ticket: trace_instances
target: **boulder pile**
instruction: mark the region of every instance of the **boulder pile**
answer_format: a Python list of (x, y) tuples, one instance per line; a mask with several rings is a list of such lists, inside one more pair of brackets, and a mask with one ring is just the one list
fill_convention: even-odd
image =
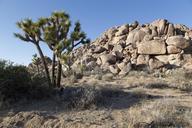
[(72, 53), (74, 58), (74, 62), (72, 68), (76, 68), (80, 65), (85, 65), (87, 68), (92, 69), (97, 66), (104, 70), (108, 70), (115, 74), (124, 75), (128, 73), (133, 67), (139, 68), (140, 67), (148, 67), (149, 70), (160, 69), (181, 68), (192, 69), (192, 29), (190, 29), (184, 25), (180, 24), (175, 24), (171, 23), (164, 19), (158, 19), (149, 24), (144, 24), (140, 25), (137, 21), (131, 24), (127, 24), (111, 28), (106, 31), (98, 38), (90, 44), (78, 48)]

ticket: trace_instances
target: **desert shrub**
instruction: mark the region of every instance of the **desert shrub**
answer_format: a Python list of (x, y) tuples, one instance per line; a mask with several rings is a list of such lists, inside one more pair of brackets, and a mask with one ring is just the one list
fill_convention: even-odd
[(185, 83), (181, 84), (178, 86), (176, 87), (182, 91), (188, 92), (192, 92), (192, 83), (188, 82), (190, 83)]
[(128, 75), (126, 76), (129, 77), (131, 76), (132, 78), (132, 76), (137, 77), (143, 76), (146, 77), (150, 74), (148, 72), (140, 71), (136, 71), (132, 70), (134, 71), (130, 71)]
[(0, 60), (0, 106), (6, 106), (21, 100), (24, 99), (36, 98), (40, 98), (47, 97), (49, 92), (51, 92), (47, 90), (49, 89), (45, 87), (47, 86), (42, 84), (45, 82), (45, 79), (41, 77), (37, 76), (32, 76), (28, 71), (26, 67), (21, 65), (15, 65), (12, 63), (4, 60)]
[(5, 64), (1, 63), (0, 74), (0, 89), (1, 101), (12, 100), (16, 100), (20, 98), (21, 98), (21, 94), (27, 92), (27, 89), (28, 88), (24, 87), (28, 85), (28, 81), (30, 81), (30, 76), (25, 67), (23, 66), (14, 66), (11, 64), (9, 64), (6, 62), (3, 63)]
[(192, 72), (191, 71), (187, 71), (183, 69), (175, 69), (171, 70), (168, 70), (170, 71), (166, 73), (167, 77), (172, 78), (179, 82), (180, 81), (187, 81), (187, 82), (191, 80), (192, 80), (191, 77), (192, 79)]
[[(165, 89), (165, 88), (171, 88), (171, 87), (169, 87), (169, 85), (165, 83), (164, 83), (163, 82), (161, 83), (160, 81), (159, 83), (150, 83), (150, 84), (145, 85), (145, 88), (148, 88), (148, 89)], [(174, 88), (172, 87), (172, 88)]]
[(170, 70), (167, 74), (167, 76), (171, 82), (169, 82), (168, 86), (173, 88), (181, 90), (181, 91), (190, 92), (192, 91), (192, 71), (188, 70), (190, 71), (188, 71), (181, 69), (173, 69), (175, 70)]
[(190, 119), (191, 115), (190, 114), (186, 114), (190, 112), (184, 108), (183, 107), (178, 105), (176, 101), (169, 99), (164, 99), (162, 100), (161, 100), (149, 103), (136, 106), (130, 108), (128, 112), (127, 123), (128, 121), (127, 125), (130, 127), (138, 128), (142, 127), (146, 128), (150, 127), (151, 128), (174, 128), (179, 127), (177, 128), (186, 127), (190, 127), (191, 117)]
[(77, 110), (93, 108), (98, 107), (104, 107), (106, 104), (106, 106), (110, 104), (110, 98), (112, 98), (117, 97), (126, 93), (121, 90), (116, 88), (104, 87), (106, 88), (102, 87), (90, 86), (86, 85), (88, 86), (76, 87), (66, 87), (61, 93), (61, 98), (63, 102), (64, 103), (71, 109), (77, 109)]
[(64, 101), (67, 102), (68, 106), (69, 107), (75, 109), (85, 109), (97, 104), (97, 103), (100, 98), (100, 94), (98, 90), (94, 87), (90, 87), (86, 86), (88, 87), (69, 87), (65, 88), (62, 94), (63, 94), (62, 96)]

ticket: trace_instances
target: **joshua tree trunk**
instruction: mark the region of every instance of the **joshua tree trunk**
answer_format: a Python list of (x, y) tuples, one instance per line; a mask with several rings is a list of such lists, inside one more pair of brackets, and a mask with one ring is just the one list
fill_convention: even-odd
[(38, 43), (36, 43), (36, 46), (42, 61), (45, 69), (45, 73), (47, 78), (49, 87), (51, 87), (51, 80), (49, 75), (49, 71), (47, 65), (45, 61), (45, 58), (41, 49)]
[(56, 79), (55, 74), (55, 61), (56, 57), (55, 59), (55, 53), (53, 51), (52, 64), (52, 83), (55, 88), (56, 84), (56, 80), (55, 77)]
[(57, 87), (60, 87), (61, 79), (61, 74), (62, 66), (60, 62), (60, 60), (58, 60), (58, 64), (57, 73)]

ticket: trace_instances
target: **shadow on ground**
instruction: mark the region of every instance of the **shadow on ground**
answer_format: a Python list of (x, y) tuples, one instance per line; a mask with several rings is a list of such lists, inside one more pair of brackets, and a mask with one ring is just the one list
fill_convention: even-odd
[[(49, 99), (41, 101), (42, 100), (36, 101), (38, 100), (32, 101), (28, 101), (24, 103), (18, 104), (13, 106), (8, 110), (3, 113), (0, 112), (0, 116), (5, 115), (6, 115), (11, 112), (17, 113), (21, 111), (25, 112), (32, 111), (38, 111), (48, 113), (60, 113), (64, 112), (77, 111), (91, 109), (126, 109), (139, 103), (145, 100), (163, 98), (160, 96), (156, 96), (147, 94), (141, 91), (139, 92), (127, 92), (122, 89), (117, 88), (113, 87), (104, 87), (96, 86), (85, 85), (87, 86), (75, 87), (66, 87), (60, 90), (59, 90)], [(118, 85), (115, 86), (118, 87)]]

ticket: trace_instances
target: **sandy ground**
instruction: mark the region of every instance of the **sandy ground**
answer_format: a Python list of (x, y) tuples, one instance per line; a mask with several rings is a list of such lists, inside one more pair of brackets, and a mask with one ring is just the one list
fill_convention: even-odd
[[(118, 94), (105, 99), (106, 104), (98, 106), (96, 105), (87, 109), (69, 109), (66, 104), (58, 101), (59, 100), (53, 100), (57, 97), (44, 101), (35, 101), (25, 104), (20, 105), (20, 104), (10, 108), (11, 109), (5, 109), (0, 111), (0, 128), (24, 128), (22, 127), (31, 128), (133, 128), (166, 127), (192, 127), (192, 91), (184, 91), (176, 86), (186, 83), (190, 83), (190, 80), (180, 80), (175, 77), (156, 77), (149, 75), (139, 75), (128, 75), (127, 77), (121, 78), (116, 77), (114, 78), (107, 78), (99, 79), (95, 76), (85, 76), (72, 85), (76, 87), (81, 87), (85, 85), (90, 86), (103, 87), (114, 88), (120, 90)], [(73, 83), (69, 82), (64, 85), (69, 86)]]

